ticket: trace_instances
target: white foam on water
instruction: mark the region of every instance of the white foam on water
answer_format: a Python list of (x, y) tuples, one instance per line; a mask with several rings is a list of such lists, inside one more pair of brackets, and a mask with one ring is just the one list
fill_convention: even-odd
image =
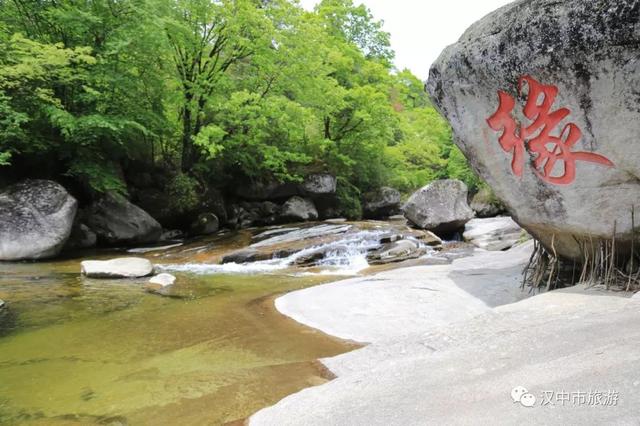
[(361, 231), (350, 234), (346, 234), (344, 238), (332, 242), (306, 248), (287, 257), (273, 259), (240, 264), (236, 263), (216, 264), (202, 264), (192, 263), (182, 264), (160, 265), (159, 268), (167, 271), (186, 272), (200, 274), (255, 274), (274, 273), (295, 267), (299, 262), (304, 263), (304, 258), (316, 255), (320, 257), (318, 261), (314, 259), (313, 263), (318, 272), (300, 272), (306, 274), (339, 275), (356, 275), (361, 271), (369, 267), (367, 260), (367, 252), (380, 246), (379, 240), (384, 231)]

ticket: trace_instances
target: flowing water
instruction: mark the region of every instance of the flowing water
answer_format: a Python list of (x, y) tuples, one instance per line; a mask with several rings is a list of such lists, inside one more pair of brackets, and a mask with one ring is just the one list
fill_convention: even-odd
[[(0, 424), (72, 425), (77, 424), (220, 424), (240, 420), (298, 390), (324, 382), (329, 378), (316, 359), (350, 351), (357, 346), (299, 325), (274, 311), (273, 299), (276, 295), (361, 272), (368, 266), (365, 253), (377, 244), (384, 227), (379, 225), (349, 233), (350, 225), (324, 224), (319, 226), (221, 234), (211, 238), (135, 250), (85, 253), (79, 258), (37, 263), (0, 263), (0, 298), (8, 303), (0, 313)], [(125, 255), (144, 256), (177, 276), (177, 282), (167, 298), (145, 292), (141, 288), (145, 280), (96, 280), (79, 276), (79, 263), (82, 258), (106, 258)], [(218, 264), (225, 253), (252, 244), (257, 250), (265, 246), (296, 247), (282, 256), (247, 264)], [(314, 268), (300, 268), (299, 260), (322, 251)]]

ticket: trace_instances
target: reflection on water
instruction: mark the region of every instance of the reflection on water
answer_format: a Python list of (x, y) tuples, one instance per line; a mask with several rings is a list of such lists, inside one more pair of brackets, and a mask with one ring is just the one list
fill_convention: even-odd
[[(0, 424), (219, 424), (243, 418), (297, 390), (325, 381), (322, 370), (314, 360), (344, 352), (354, 347), (298, 325), (273, 311), (272, 297), (279, 293), (327, 281), (322, 275), (268, 274), (199, 274), (177, 271), (178, 283), (169, 298), (150, 295), (141, 290), (142, 281), (89, 280), (79, 276), (79, 259), (45, 263), (0, 264), (0, 299), (7, 301), (9, 307), (0, 317)], [(221, 253), (246, 242), (247, 235), (240, 234), (227, 237), (223, 248), (214, 239), (175, 249), (173, 253), (145, 253), (153, 262), (174, 264), (195, 259), (201, 262), (218, 258)], [(208, 249), (191, 250), (199, 245)]]

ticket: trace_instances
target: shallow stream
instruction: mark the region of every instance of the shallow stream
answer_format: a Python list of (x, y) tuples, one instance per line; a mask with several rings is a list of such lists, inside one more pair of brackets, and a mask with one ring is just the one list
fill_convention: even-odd
[[(220, 424), (240, 420), (296, 391), (326, 381), (327, 374), (316, 360), (352, 350), (357, 345), (337, 340), (289, 320), (273, 309), (273, 298), (282, 293), (330, 281), (362, 271), (368, 266), (363, 254), (384, 229), (374, 226), (324, 243), (325, 258), (313, 268), (302, 269), (295, 263), (309, 246), (281, 258), (245, 264), (218, 265), (223, 255), (236, 249), (274, 237), (276, 243), (288, 246), (299, 244), (302, 238), (287, 239), (278, 228), (223, 234), (170, 247), (88, 253), (66, 260), (35, 263), (0, 263), (0, 298), (8, 303), (0, 313), (0, 424), (131, 424)], [(167, 298), (142, 291), (145, 280), (96, 280), (79, 276), (79, 262), (84, 258), (108, 258), (125, 255), (145, 256), (177, 277), (177, 282)], [(320, 234), (327, 236), (337, 225), (321, 225)]]

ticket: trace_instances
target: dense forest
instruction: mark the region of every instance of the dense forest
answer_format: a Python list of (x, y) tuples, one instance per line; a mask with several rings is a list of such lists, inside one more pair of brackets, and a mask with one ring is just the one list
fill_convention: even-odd
[(345, 209), (356, 209), (360, 195), (385, 185), (409, 192), (436, 178), (457, 177), (475, 187), (476, 182), (461, 153), (452, 145), (450, 129), (430, 103), (421, 81), (408, 70), (395, 70), (389, 35), (366, 7), (354, 5), (351, 0), (324, 0), (311, 12), (287, 0), (0, 0), (0, 186), (27, 177), (47, 177), (63, 182), (83, 201), (105, 192), (117, 192), (130, 197), (151, 181), (169, 209), (189, 210), (212, 190), (225, 194), (242, 184), (264, 181), (297, 181), (310, 172), (327, 172), (338, 177), (338, 195)]

